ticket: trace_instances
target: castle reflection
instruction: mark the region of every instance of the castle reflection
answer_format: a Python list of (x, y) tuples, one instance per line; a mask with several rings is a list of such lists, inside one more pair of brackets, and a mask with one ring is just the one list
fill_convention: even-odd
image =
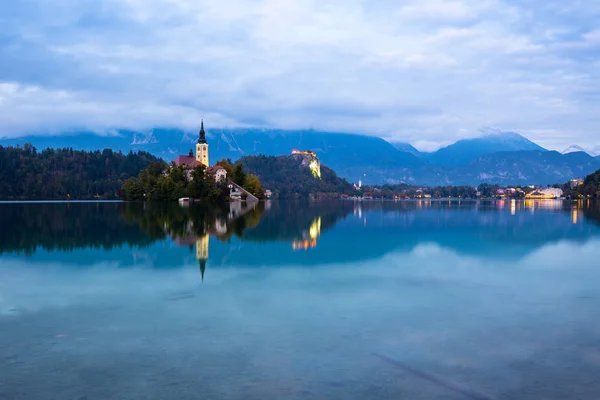
[(302, 232), (302, 238), (292, 241), (292, 250), (307, 250), (316, 247), (317, 241), (320, 235), (321, 231), (321, 217), (314, 218), (314, 220), (308, 230)]
[(146, 263), (155, 268), (180, 268), (188, 264), (191, 257), (204, 279), (207, 268), (228, 265), (245, 266), (351, 262), (379, 257), (392, 251), (408, 252), (425, 243), (480, 257), (519, 258), (531, 253), (539, 247), (565, 240), (583, 242), (600, 236), (600, 203), (588, 200), (572, 201), (550, 200), (517, 200), (505, 199), (494, 201), (433, 201), (429, 200), (392, 202), (370, 201), (357, 202), (349, 201), (272, 201), (250, 205), (238, 202), (215, 208), (197, 204), (183, 208), (176, 204), (140, 203), (106, 203), (0, 204), (0, 223), (5, 229), (0, 230), (0, 255), (8, 253), (23, 255), (44, 262), (55, 260), (65, 263), (83, 263), (88, 258), (95, 262), (108, 261), (127, 266)]

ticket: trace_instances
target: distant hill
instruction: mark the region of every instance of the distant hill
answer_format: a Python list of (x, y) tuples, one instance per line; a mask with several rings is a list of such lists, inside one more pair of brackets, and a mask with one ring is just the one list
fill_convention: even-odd
[(422, 157), (423, 155), (428, 153), (422, 153), (417, 149), (415, 147), (408, 143), (402, 142), (390, 142), (396, 149), (402, 152), (406, 152), (414, 155), (418, 157)]
[[(311, 150), (317, 153), (321, 161), (342, 176), (356, 182), (367, 173), (367, 180), (381, 181), (380, 175), (385, 176), (386, 172), (423, 165), (423, 161), (413, 154), (399, 151), (391, 144), (381, 138), (356, 134), (322, 132), (310, 130), (299, 130), (291, 131), (268, 129), (214, 129), (207, 128), (207, 137), (210, 147), (210, 162), (225, 158), (235, 160), (248, 155), (290, 155), (293, 149)], [(31, 136), (18, 139), (2, 139), (0, 143), (14, 145), (30, 142), (39, 148), (54, 147), (71, 147), (75, 149), (93, 150), (107, 147), (120, 151), (143, 150), (169, 161), (174, 159), (178, 154), (187, 154), (197, 141), (197, 133), (173, 129), (154, 129), (143, 133), (130, 131), (119, 131), (110, 136), (99, 136), (89, 132), (73, 133), (67, 136)]]
[(465, 165), (481, 156), (498, 152), (517, 151), (547, 151), (545, 149), (517, 133), (509, 132), (502, 132), (487, 135), (477, 138), (460, 140), (453, 144), (446, 147), (442, 148), (435, 152), (429, 154), (426, 158), (432, 165), (449, 166)]
[(566, 182), (575, 177), (584, 176), (600, 167), (600, 162), (592, 157), (584, 153), (571, 153), (563, 155), (555, 151), (520, 151), (516, 152), (500, 152), (481, 157), (469, 164), (468, 168), (473, 172), (470, 176), (471, 182), (475, 181), (513, 184), (528, 184), (532, 182), (539, 184), (549, 184)]
[[(359, 179), (366, 184), (405, 183), (428, 186), (437, 185), (476, 185), (482, 182), (520, 184), (537, 184), (560, 183), (572, 178), (585, 176), (599, 168), (600, 158), (593, 158), (581, 152), (562, 154), (548, 151), (516, 133), (497, 133), (474, 139), (463, 140), (432, 153), (419, 153), (417, 149), (405, 143), (389, 143), (380, 138), (355, 134), (322, 132), (311, 130), (239, 129), (212, 129), (208, 128), (207, 136), (210, 147), (210, 163), (223, 158), (230, 158), (234, 161), (242, 157), (263, 154), (269, 156), (290, 155), (293, 149), (310, 150), (315, 151), (322, 163), (332, 169), (341, 177), (356, 183)], [(29, 137), (17, 139), (1, 139), (0, 143), (13, 145), (31, 142), (39, 149), (47, 147), (70, 147), (74, 149), (95, 150), (107, 147), (125, 152), (143, 150), (170, 161), (180, 154), (187, 154), (197, 141), (197, 133), (173, 129), (154, 129), (146, 132), (116, 131), (109, 136), (99, 136), (89, 132), (84, 132), (67, 136), (39, 137)]]
[(593, 157), (595, 157), (599, 156), (599, 155), (585, 149), (578, 145), (570, 145), (569, 147), (562, 151), (562, 154), (566, 154), (578, 152), (583, 152)]
[(315, 177), (309, 168), (303, 162), (302, 158), (294, 156), (246, 156), (241, 158), (244, 170), (258, 176), (263, 186), (282, 198), (299, 197), (307, 197), (311, 194), (338, 194), (345, 193), (349, 194), (355, 191), (353, 186), (344, 179), (338, 177), (334, 171), (323, 165), (320, 166), (321, 174), (321, 178)]

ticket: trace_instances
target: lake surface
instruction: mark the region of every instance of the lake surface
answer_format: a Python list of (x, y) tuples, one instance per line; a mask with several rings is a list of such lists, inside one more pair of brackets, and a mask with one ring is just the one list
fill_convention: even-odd
[(240, 206), (215, 210), (194, 206), (118, 203), (64, 203), (0, 204), (0, 399), (178, 399), (600, 399), (600, 205), (592, 202), (547, 201), (433, 202), (272, 202), (252, 207)]

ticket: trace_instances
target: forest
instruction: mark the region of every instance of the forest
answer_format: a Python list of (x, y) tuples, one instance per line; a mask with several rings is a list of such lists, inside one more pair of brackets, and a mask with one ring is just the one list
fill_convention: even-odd
[(54, 200), (119, 199), (119, 191), (123, 182), (158, 160), (155, 156), (145, 152), (123, 154), (109, 149), (92, 151), (82, 151), (69, 148), (59, 149), (47, 149), (40, 151), (30, 144), (26, 144), (22, 147), (0, 147), (0, 200)]
[(347, 181), (337, 176), (335, 172), (325, 166), (321, 165), (321, 180), (312, 176), (310, 169), (301, 166), (301, 161), (288, 156), (269, 156), (260, 155), (243, 157), (239, 160), (247, 171), (258, 176), (263, 186), (273, 192), (274, 196), (281, 198), (306, 198), (310, 196), (321, 197), (337, 197), (341, 194), (350, 194), (355, 192), (353, 186)]
[(586, 177), (582, 185), (575, 189), (576, 194), (583, 196), (589, 196), (595, 198), (600, 198), (600, 170), (599, 170), (591, 174)]

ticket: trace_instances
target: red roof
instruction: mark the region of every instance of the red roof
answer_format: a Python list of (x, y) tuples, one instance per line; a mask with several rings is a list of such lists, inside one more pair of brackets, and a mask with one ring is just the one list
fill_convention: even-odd
[(196, 242), (199, 238), (197, 236), (189, 235), (190, 236), (176, 238), (175, 241), (179, 246), (188, 246), (196, 244)]
[(215, 165), (210, 167), (209, 166), (206, 170), (206, 174), (207, 173), (212, 175), (215, 174), (220, 170), (224, 170), (226, 169), (219, 165)]
[(182, 165), (186, 165), (189, 167), (194, 168), (200, 165), (200, 163), (192, 156), (178, 155), (174, 162), (178, 166)]

